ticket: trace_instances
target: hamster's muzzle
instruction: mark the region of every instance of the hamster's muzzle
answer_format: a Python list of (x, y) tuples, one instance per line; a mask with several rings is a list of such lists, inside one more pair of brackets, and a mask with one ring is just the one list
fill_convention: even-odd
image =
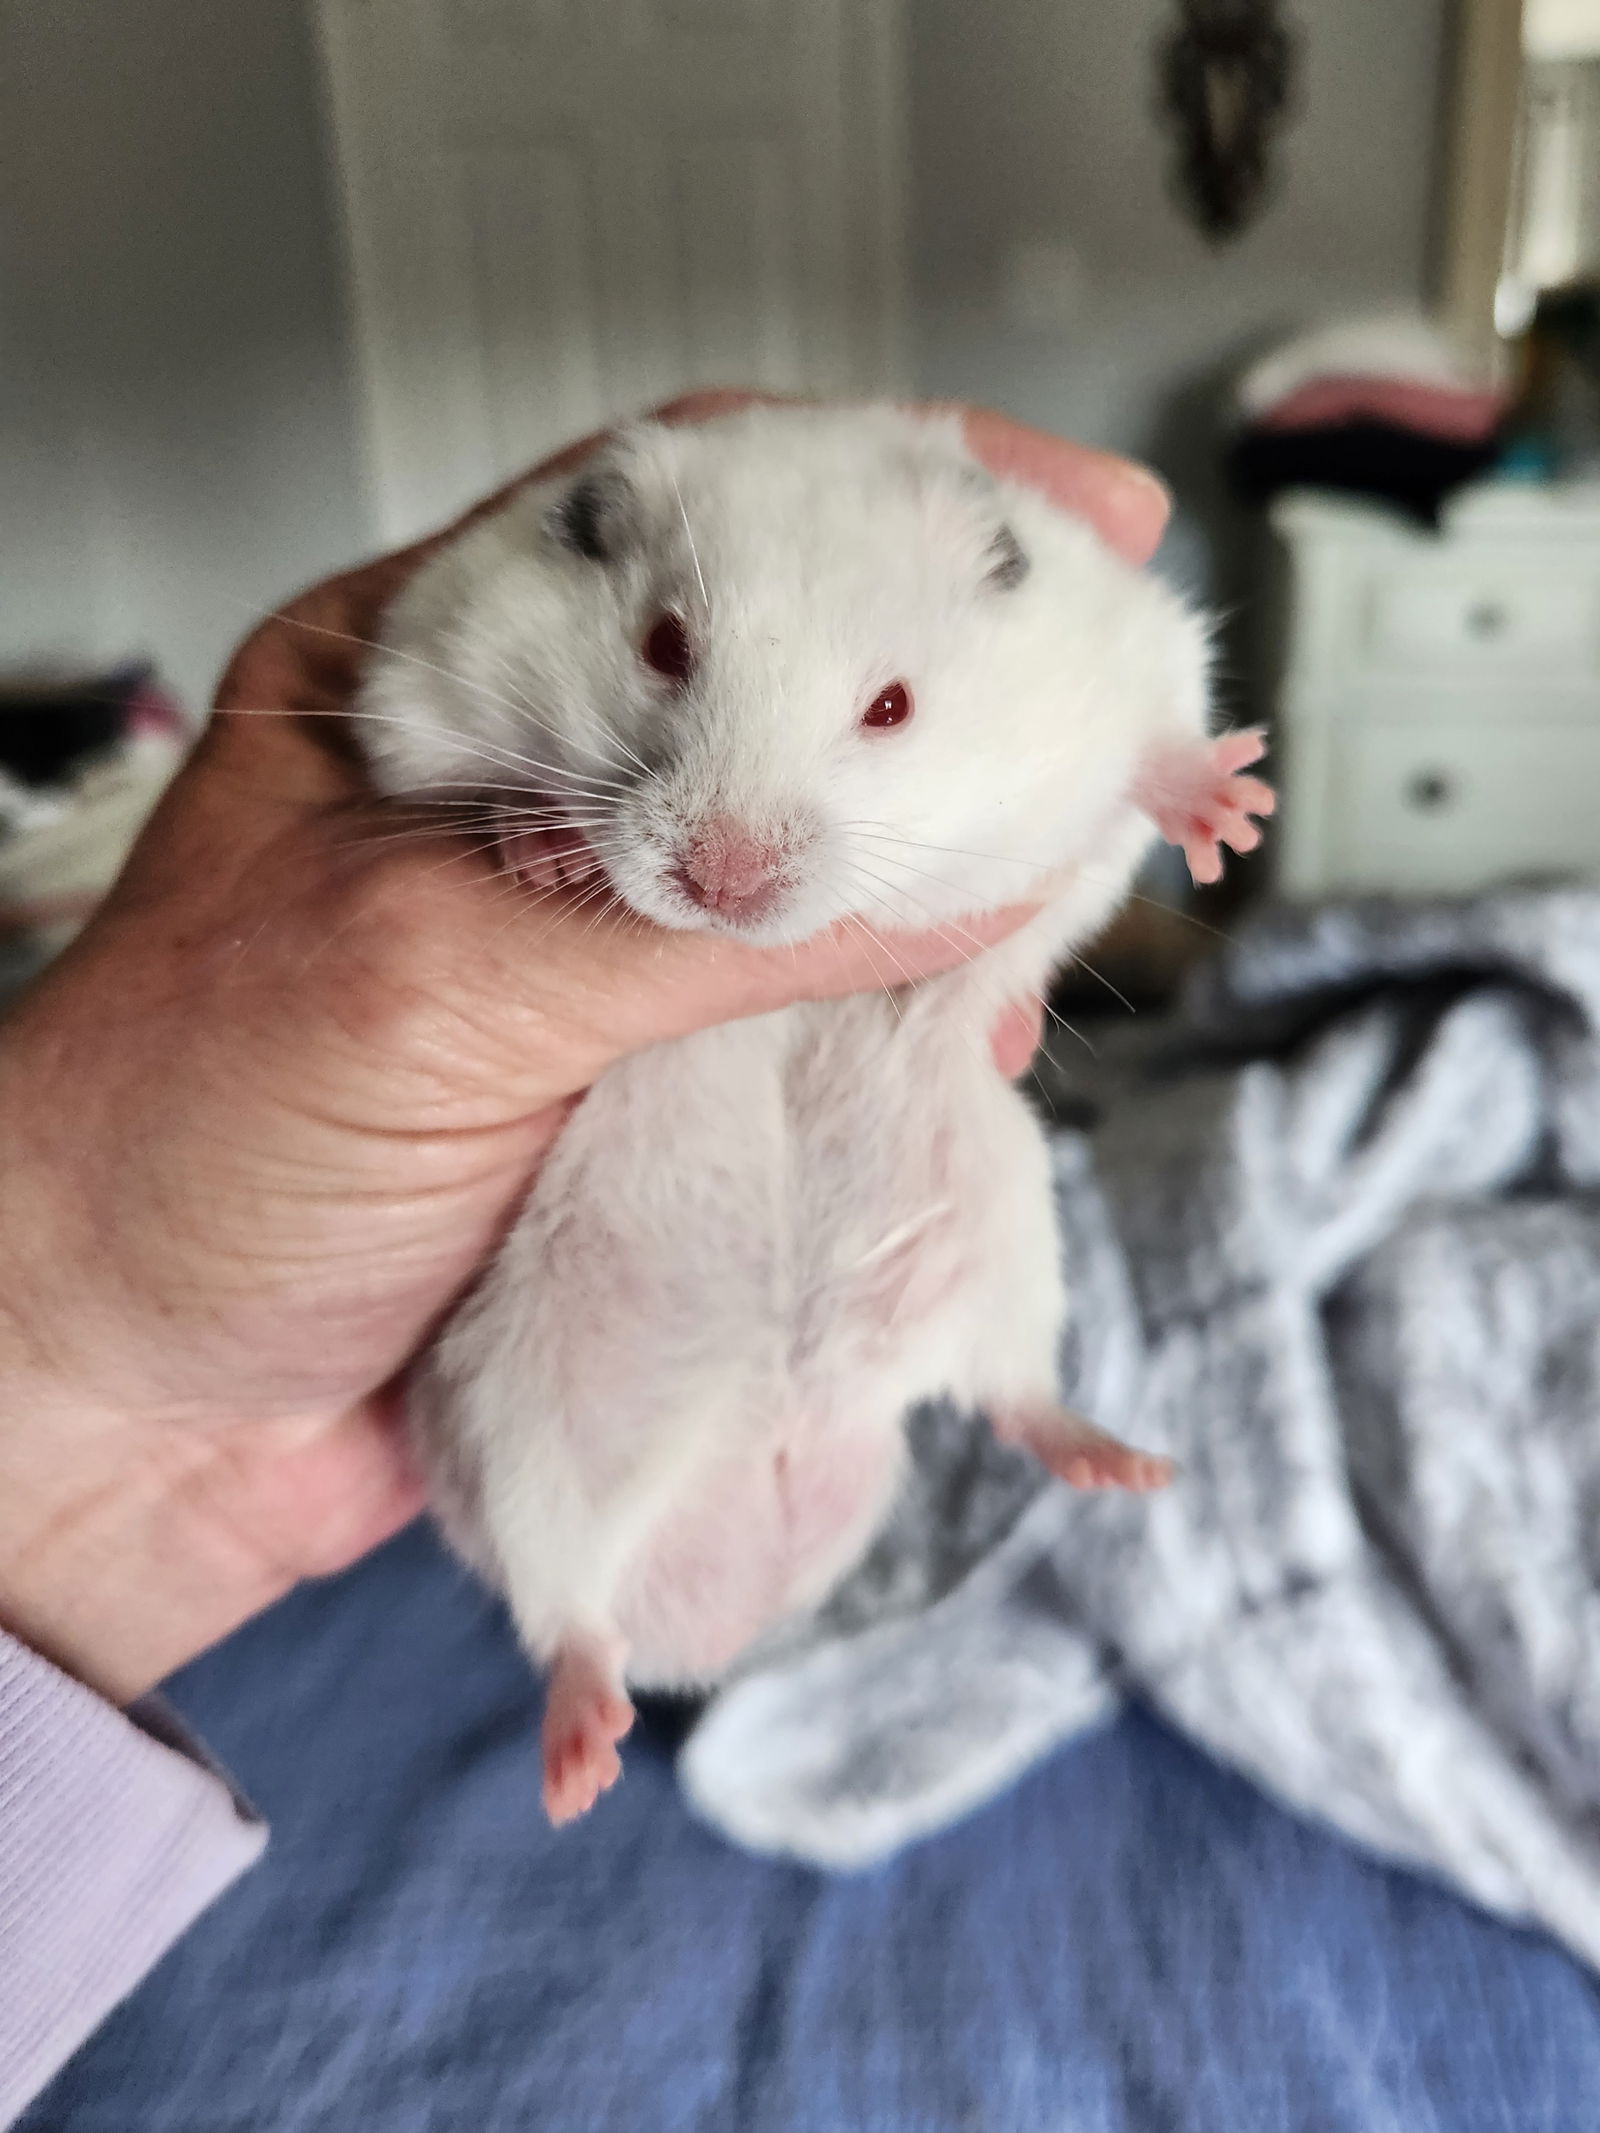
[(713, 813), (687, 828), (670, 872), (674, 884), (696, 907), (731, 922), (757, 923), (774, 914), (788, 893), (798, 852), (813, 840), (793, 825), (758, 829), (730, 814)]

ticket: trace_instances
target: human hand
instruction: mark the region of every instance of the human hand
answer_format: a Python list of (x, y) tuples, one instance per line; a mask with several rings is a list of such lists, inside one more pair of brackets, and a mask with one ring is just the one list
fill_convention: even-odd
[[(894, 939), (891, 959), (846, 934), (775, 952), (650, 927), (618, 909), (516, 903), (490, 861), (467, 848), (388, 839), (337, 726), (384, 607), (433, 545), (430, 541), (315, 587), (252, 633), (222, 679), (217, 717), (96, 918), (0, 1032), (0, 1117), (8, 1185), (0, 1218), (0, 1622), (112, 1697), (130, 1699), (303, 1578), (341, 1568), (413, 1516), (423, 1500), (385, 1391), (501, 1234), (574, 1099), (620, 1055), (722, 1019), (946, 969), (1024, 914), (972, 925), (959, 947), (943, 936)], [(1139, 469), (974, 411), (964, 416), (973, 448), (999, 472), (1034, 482), (1140, 561), (1159, 539), (1166, 499)], [(1037, 1009), (1017, 1007), (995, 1032), (996, 1060), (1020, 1073), (1037, 1039)], [(662, 411), (666, 421), (701, 420), (731, 399), (701, 395)], [(592, 439), (539, 472), (581, 459)]]

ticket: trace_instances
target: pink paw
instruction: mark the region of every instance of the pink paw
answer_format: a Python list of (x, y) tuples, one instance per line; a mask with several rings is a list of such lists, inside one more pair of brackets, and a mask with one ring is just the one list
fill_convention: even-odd
[(1276, 795), (1262, 779), (1240, 775), (1265, 753), (1265, 737), (1258, 729), (1226, 733), (1211, 740), (1158, 747), (1146, 761), (1133, 790), (1134, 803), (1147, 813), (1164, 839), (1182, 848), (1194, 882), (1205, 885), (1221, 879), (1223, 846), (1241, 854), (1256, 848), (1263, 832), (1252, 818), (1269, 816), (1275, 809)]
[(1097, 1441), (1057, 1447), (1033, 1447), (1052, 1473), (1072, 1487), (1084, 1490), (1118, 1488), (1135, 1493), (1148, 1493), (1165, 1486), (1175, 1472), (1171, 1460), (1141, 1452), (1108, 1436)]
[(1055, 1476), (1070, 1486), (1085, 1490), (1117, 1488), (1145, 1494), (1168, 1484), (1175, 1470), (1170, 1459), (1142, 1452), (1065, 1410), (1053, 1408), (995, 1420), (996, 1433), (1005, 1440), (1022, 1444)]
[(550, 1680), (542, 1730), (543, 1804), (550, 1820), (556, 1827), (582, 1816), (621, 1775), (621, 1763), (615, 1745), (630, 1729), (635, 1715), (630, 1702), (601, 1667), (586, 1655), (563, 1653), (558, 1658)]

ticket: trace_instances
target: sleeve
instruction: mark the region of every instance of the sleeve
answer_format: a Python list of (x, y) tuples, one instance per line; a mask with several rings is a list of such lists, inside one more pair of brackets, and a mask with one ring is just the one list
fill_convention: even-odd
[(258, 1857), (267, 1839), (263, 1824), (167, 1720), (143, 1726), (0, 1631), (0, 2127), (8, 2126), (118, 2002), (125, 1997), (196, 1917)]

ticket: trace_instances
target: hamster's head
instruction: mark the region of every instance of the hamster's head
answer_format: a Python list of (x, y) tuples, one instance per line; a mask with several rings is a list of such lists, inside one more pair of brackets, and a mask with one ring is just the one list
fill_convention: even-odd
[(1126, 850), (1139, 761), (1157, 739), (1198, 735), (1204, 723), (1204, 629), (1171, 593), (1109, 553), (1087, 527), (1025, 489), (994, 480), (965, 452), (956, 423), (882, 410), (752, 410), (695, 428), (642, 427), (621, 435), (565, 481), (530, 487), (431, 560), (391, 610), (360, 708), (373, 771), (383, 790), (472, 807), (510, 852), (553, 833), (602, 869), (616, 895), (651, 921), (774, 943), (799, 940), (845, 917), (910, 930), (1027, 898), (1048, 878)]

